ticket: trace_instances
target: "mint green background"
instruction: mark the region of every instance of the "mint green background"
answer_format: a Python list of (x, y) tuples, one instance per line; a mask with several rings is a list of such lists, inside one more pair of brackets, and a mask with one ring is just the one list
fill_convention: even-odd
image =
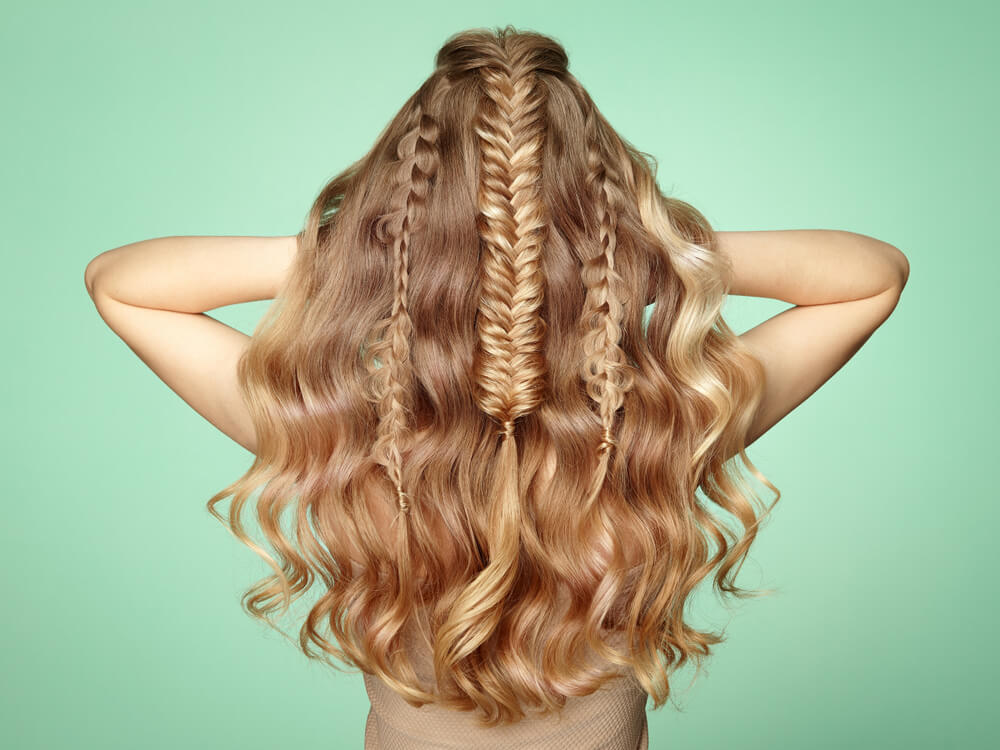
[[(7, 748), (360, 748), (368, 705), (360, 675), (331, 672), (243, 614), (237, 597), (265, 568), (208, 515), (203, 502), (249, 466), (251, 456), (187, 407), (102, 323), (84, 289), (83, 272), (88, 259), (111, 247), (158, 235), (295, 234), (323, 183), (370, 147), (376, 134), (428, 73), (439, 44), (458, 29), (511, 23), (553, 35), (567, 47), (572, 69), (621, 133), (660, 160), (660, 187), (700, 207), (718, 229), (838, 228), (869, 234), (903, 248), (913, 266), (909, 285), (894, 315), (839, 374), (749, 449), (751, 457), (784, 494), (738, 580), (745, 586), (778, 586), (782, 593), (728, 611), (704, 597), (695, 611), (699, 624), (726, 627), (728, 638), (693, 687), (678, 676), (675, 706), (649, 713), (651, 748), (982, 748), (996, 744), (997, 502), (994, 448), (997, 421), (995, 332), (998, 13), (986, 3), (612, 3), (250, 3), (8, 3), (0, 30), (5, 291), (3, 388), (5, 507), (0, 532), (3, 580), (0, 746)], [(727, 319), (740, 332), (786, 306), (772, 301), (732, 298)], [(218, 310), (218, 317), (250, 333), (267, 302)]]

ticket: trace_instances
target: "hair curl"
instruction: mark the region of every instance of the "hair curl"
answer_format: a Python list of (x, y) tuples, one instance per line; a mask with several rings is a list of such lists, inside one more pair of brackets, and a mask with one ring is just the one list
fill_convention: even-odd
[[(551, 37), (507, 27), (455, 33), (439, 50), (434, 71), (379, 135), (371, 151), (325, 185), (310, 210), (293, 267), (239, 363), (238, 377), (259, 438), (257, 456), (246, 474), (208, 500), (208, 509), (275, 571), (245, 592), (242, 606), (267, 623), (321, 580), (321, 594), (304, 619), (297, 643), (306, 655), (339, 668), (329, 655), (381, 678), (415, 707), (431, 701), (459, 710), (478, 710), (484, 727), (518, 721), (530, 706), (542, 715), (560, 709), (569, 695), (588, 695), (624, 667), (632, 670), (658, 709), (668, 699), (670, 670), (708, 656), (723, 634), (697, 630), (684, 621), (684, 605), (695, 586), (713, 572), (717, 590), (741, 598), (764, 594), (733, 583), (762, 522), (781, 495), (745, 455), (745, 437), (763, 392), (763, 369), (720, 315), (732, 275), (708, 222), (695, 208), (658, 190), (655, 160), (615, 132), (569, 69), (565, 49)], [(408, 627), (419, 626), (433, 655), (435, 684), (422, 684), (401, 644)], [(255, 517), (278, 559), (255, 542), (242, 525), (242, 509), (259, 489)], [(777, 496), (765, 509), (735, 465), (736, 457)], [(738, 520), (739, 533), (714, 516), (710, 504)], [(214, 508), (227, 495), (233, 498), (227, 518)], [(280, 519), (291, 505), (294, 528), (286, 533)]]

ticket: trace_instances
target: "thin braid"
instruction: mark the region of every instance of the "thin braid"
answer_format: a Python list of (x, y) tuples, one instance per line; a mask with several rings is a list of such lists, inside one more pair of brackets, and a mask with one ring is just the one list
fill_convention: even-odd
[(439, 124), (431, 113), (437, 111), (437, 106), (448, 87), (446, 79), (441, 79), (427, 111), (418, 100), (414, 116), (414, 125), (397, 143), (396, 187), (393, 193), (389, 211), (380, 221), (379, 233), (391, 240), (393, 276), (393, 302), (390, 314), (379, 327), (384, 333), (371, 348), (371, 355), (379, 359), (381, 367), (372, 371), (376, 387), (379, 417), (373, 453), (386, 470), (396, 489), (399, 513), (408, 516), (410, 508), (410, 496), (404, 489), (402, 479), (402, 459), (400, 446), (407, 429), (408, 403), (412, 378), (409, 341), (413, 326), (408, 311), (408, 268), (411, 237), (422, 230), (426, 222), (425, 209), (426, 198), (438, 168), (440, 156), (438, 150)]
[(583, 338), (584, 361), (582, 373), (588, 395), (598, 404), (602, 427), (602, 437), (598, 446), (599, 460), (585, 507), (589, 507), (598, 495), (606, 477), (611, 450), (617, 443), (614, 433), (616, 413), (623, 404), (625, 395), (633, 385), (633, 375), (624, 352), (620, 345), (624, 307), (619, 294), (621, 279), (614, 266), (617, 242), (618, 200), (620, 180), (612, 159), (605, 158), (596, 139), (596, 115), (592, 107), (587, 113), (587, 155), (588, 169), (587, 182), (594, 200), (601, 252), (585, 264), (583, 275), (586, 291), (583, 318), (586, 328)]

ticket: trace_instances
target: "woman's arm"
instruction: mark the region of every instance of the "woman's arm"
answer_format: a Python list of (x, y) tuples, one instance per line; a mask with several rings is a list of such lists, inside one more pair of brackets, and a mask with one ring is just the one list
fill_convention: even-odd
[(719, 248), (732, 261), (733, 275), (730, 282), (731, 294), (766, 297), (793, 303), (793, 307), (780, 312), (739, 336), (765, 368), (764, 395), (745, 439), (748, 446), (816, 391), (858, 352), (895, 309), (909, 275), (909, 261), (899, 249), (880, 240), (849, 232), (830, 230), (788, 230), (749, 232), (718, 232)]
[(732, 262), (734, 273), (729, 294), (771, 298), (799, 305), (825, 304), (872, 297), (891, 288), (902, 289), (908, 277), (909, 265), (906, 256), (895, 246), (868, 236), (842, 230), (779, 230), (775, 231), (751, 231), (717, 232), (718, 247)]
[(103, 252), (90, 262), (85, 273), (85, 282), (89, 292), (124, 303), (142, 307), (191, 313), (203, 312), (227, 305), (274, 298), (297, 250), (297, 235), (276, 237), (201, 236), (162, 237), (129, 244)]
[(238, 386), (236, 367), (251, 338), (203, 312), (230, 304), (273, 298), (280, 289), (296, 252), (296, 236), (284, 237), (169, 237), (144, 241), (109, 250), (92, 260), (85, 271), (85, 284), (102, 319), (163, 382), (218, 429), (251, 452), (256, 452), (257, 442), (254, 427)]

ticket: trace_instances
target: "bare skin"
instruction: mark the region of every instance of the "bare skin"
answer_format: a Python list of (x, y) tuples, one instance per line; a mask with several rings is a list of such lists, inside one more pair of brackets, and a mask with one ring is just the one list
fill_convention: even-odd
[(833, 230), (788, 230), (748, 232), (718, 232), (719, 250), (731, 258), (735, 269), (730, 288), (731, 294), (779, 299), (794, 305), (740, 335), (765, 368), (765, 394), (746, 438), (749, 446), (806, 399), (852, 358), (895, 309), (909, 274), (909, 261), (897, 247), (865, 235)]
[(98, 311), (109, 327), (180, 397), (218, 429), (252, 453), (256, 453), (255, 427), (238, 389), (235, 366), (251, 338), (205, 313), (225, 305), (274, 298), (297, 251), (296, 236), (276, 237), (164, 237), (128, 244), (96, 256), (86, 268), (85, 283)]

